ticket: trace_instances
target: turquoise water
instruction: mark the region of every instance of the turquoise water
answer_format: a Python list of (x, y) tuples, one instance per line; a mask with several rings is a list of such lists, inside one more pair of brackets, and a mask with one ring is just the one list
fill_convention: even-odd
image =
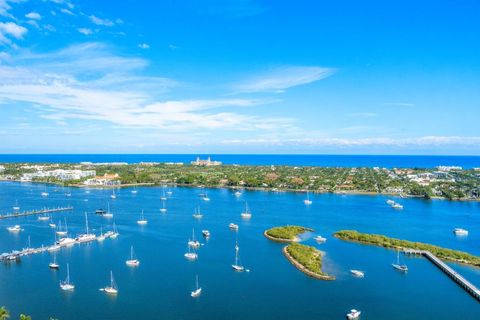
[[(480, 304), (424, 258), (407, 258), (408, 274), (400, 274), (391, 268), (396, 253), (385, 249), (344, 242), (333, 238), (330, 234), (340, 229), (356, 229), (363, 232), (381, 233), (394, 237), (431, 243), (480, 255), (480, 203), (470, 202), (427, 201), (412, 199), (398, 199), (406, 208), (401, 212), (387, 207), (384, 196), (313, 195), (310, 208), (303, 205), (304, 194), (245, 191), (239, 199), (228, 189), (208, 189), (209, 203), (198, 198), (199, 188), (175, 188), (167, 203), (168, 213), (159, 213), (161, 188), (139, 188), (136, 195), (125, 189), (117, 190), (117, 200), (110, 200), (111, 190), (93, 189), (71, 189), (72, 197), (65, 197), (63, 190), (48, 185), (49, 198), (40, 198), (45, 185), (4, 182), (0, 184), (0, 212), (9, 212), (17, 199), (22, 210), (69, 204), (75, 207), (74, 212), (53, 213), (54, 223), (66, 216), (72, 235), (84, 232), (84, 211), (88, 212), (90, 227), (98, 233), (101, 226), (107, 231), (114, 220), (121, 234), (118, 238), (63, 249), (57, 253), (57, 261), (62, 265), (59, 271), (49, 270), (51, 255), (46, 253), (25, 257), (17, 264), (0, 264), (0, 304), (8, 307), (14, 316), (23, 313), (32, 315), (34, 319), (45, 319), (52, 316), (62, 319), (158, 319), (344, 319), (345, 313), (352, 308), (362, 309), (362, 319), (477, 319)], [(298, 224), (311, 227), (329, 240), (323, 244), (316, 244), (310, 236), (303, 240), (305, 244), (313, 245), (325, 252), (324, 270), (336, 276), (338, 280), (329, 282), (311, 279), (294, 268), (281, 254), (282, 245), (268, 241), (262, 234), (267, 227), (284, 224)], [(47, 222), (38, 221), (36, 217), (0, 220), (0, 252), (24, 248), (30, 235), (32, 247), (52, 243), (55, 235)], [(183, 256), (193, 227), (200, 239), (201, 229), (209, 229), (212, 235), (199, 250), (199, 261), (189, 262)], [(251, 272), (238, 274), (231, 270), (236, 234), (228, 229), (229, 222), (239, 223), (238, 238), (242, 262)], [(474, 284), (480, 287), (480, 269), (450, 264)], [(108, 283), (112, 269), (120, 291), (117, 297), (110, 297), (97, 290)], [(62, 292), (57, 284), (66, 277), (65, 263), (70, 263), (71, 280), (77, 285), (73, 293)], [(141, 266), (135, 269), (128, 268), (125, 264), (133, 244)], [(109, 201), (115, 218), (110, 220), (94, 214), (95, 209), (107, 206)], [(190, 291), (194, 288), (197, 273), (203, 290), (202, 297), (195, 299), (190, 298)], [(246, 199), (253, 213), (252, 221), (241, 221), (240, 216)], [(465, 239), (456, 238), (451, 231), (455, 226), (470, 229), (470, 235)], [(9, 233), (5, 227), (19, 223), (25, 230), (17, 235)], [(366, 274), (364, 279), (353, 278), (349, 272), (350, 268), (364, 270)], [(143, 208), (149, 224), (141, 228), (136, 223)], [(193, 220), (192, 213), (198, 204), (205, 216), (199, 221)]]

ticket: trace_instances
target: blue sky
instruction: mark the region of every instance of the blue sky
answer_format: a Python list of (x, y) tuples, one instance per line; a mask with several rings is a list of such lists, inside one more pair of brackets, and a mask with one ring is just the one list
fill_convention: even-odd
[(480, 1), (277, 1), (229, 0), (153, 1), (0, 0), (0, 153), (322, 153), (345, 154), (463, 154), (480, 155), (480, 131), (478, 123), (480, 102)]

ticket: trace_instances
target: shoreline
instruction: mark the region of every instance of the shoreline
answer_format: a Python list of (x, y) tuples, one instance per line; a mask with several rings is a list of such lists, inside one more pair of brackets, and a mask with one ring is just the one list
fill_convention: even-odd
[(319, 280), (332, 281), (336, 279), (334, 276), (324, 275), (318, 274), (309, 270), (306, 268), (290, 255), (287, 250), (288, 245), (282, 248), (282, 252), (289, 262), (294, 266), (300, 271), (308, 276)]

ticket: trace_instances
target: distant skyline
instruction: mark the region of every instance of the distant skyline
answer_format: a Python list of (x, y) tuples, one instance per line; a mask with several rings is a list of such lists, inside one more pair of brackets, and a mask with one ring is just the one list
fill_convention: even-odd
[(270, 154), (357, 154), (480, 155), (480, 134), (477, 115), (480, 111), (480, 1), (361, 1), (257, 1), (251, 0), (151, 1), (0, 0), (0, 153), (139, 153), (234, 154), (247, 153)]

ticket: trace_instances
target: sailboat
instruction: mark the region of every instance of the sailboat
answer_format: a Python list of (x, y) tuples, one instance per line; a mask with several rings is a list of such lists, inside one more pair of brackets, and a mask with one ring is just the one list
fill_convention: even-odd
[(205, 191), (203, 198), (202, 196), (202, 198), (203, 200), (208, 202), (209, 200), (210, 202), (210, 199)]
[(100, 289), (100, 291), (103, 291), (107, 293), (108, 294), (115, 295), (118, 293), (118, 289), (114, 280), (113, 273), (113, 271), (110, 271), (110, 285)]
[(141, 219), (139, 220), (137, 220), (137, 224), (141, 225), (145, 225), (149, 222), (144, 218), (144, 212), (142, 208), (142, 210)]
[(21, 225), (16, 225), (12, 226), (5, 228), (10, 232), (19, 232), (23, 230), (20, 226)]
[(202, 292), (202, 288), (199, 287), (198, 278), (198, 274), (196, 277), (196, 290), (192, 291), (191, 293), (191, 297), (196, 298), (200, 296)]
[(131, 190), (132, 195), (133, 194), (137, 194), (138, 190), (137, 192), (136, 186), (133, 187), (135, 188)]
[(113, 226), (113, 231), (109, 231), (105, 233), (105, 237), (109, 237), (109, 238), (113, 239), (117, 238), (119, 234), (116, 228), (116, 225), (114, 221)]
[(62, 247), (58, 244), (57, 240), (57, 236), (55, 232), (54, 234), (54, 238), (55, 236), (54, 243), (54, 244), (48, 247), (47, 246), (47, 251), (51, 252), (59, 250)]
[(100, 235), (96, 237), (97, 241), (99, 241), (100, 242), (105, 240), (106, 239), (106, 235), (104, 234), (103, 233), (103, 228), (101, 225), (101, 231)]
[(131, 246), (131, 250), (130, 259), (128, 260), (126, 260), (126, 265), (131, 267), (135, 267), (139, 265), (140, 263), (140, 261), (138, 259), (134, 258), (134, 253), (133, 246)]
[(96, 239), (96, 235), (94, 234), (89, 233), (89, 229), (87, 212), (85, 212), (85, 213), (86, 233), (84, 234), (79, 235), (76, 239), (78, 242), (86, 242), (91, 241)]
[(192, 239), (188, 241), (188, 246), (194, 248), (199, 248), (200, 246), (200, 242), (197, 240), (195, 240), (195, 236), (194, 229), (192, 229)]
[(241, 213), (241, 218), (246, 219), (250, 219), (252, 216), (252, 214), (250, 210), (249, 209), (247, 201), (245, 201), (245, 211)]
[(57, 235), (62, 236), (66, 236), (68, 232), (67, 224), (66, 219), (65, 217), (65, 228), (66, 229), (62, 230), (61, 221), (60, 219), (58, 226), (58, 230), (56, 232)]
[(52, 263), (51, 261), (48, 266), (49, 266), (50, 269), (54, 269), (58, 270), (59, 269), (59, 265), (56, 261), (56, 254), (54, 254), (54, 258)]
[(162, 208), (160, 208), (160, 212), (163, 213), (167, 212), (166, 205), (165, 206), (166, 201), (164, 200), (162, 200)]
[(165, 193), (169, 196), (170, 196), (174, 193), (170, 190)]
[(191, 247), (187, 245), (188, 251), (188, 252), (184, 254), (184, 257), (188, 260), (192, 261), (198, 259), (198, 256), (196, 252), (194, 251), (196, 250), (191, 250)]
[(56, 228), (56, 224), (54, 223), (49, 223), (49, 226), (52, 228)]
[(13, 207), (14, 212), (15, 211), (19, 211), (20, 210), (20, 206), (18, 205), (18, 201), (17, 199), (14, 206)]
[(70, 189), (67, 189), (67, 192), (65, 194), (66, 197), (71, 197), (71, 194)]
[(396, 263), (392, 263), (392, 266), (393, 268), (402, 272), (407, 272), (408, 270), (408, 269), (407, 265), (403, 264), (400, 264), (400, 252), (401, 251), (397, 250), (397, 259)]
[(161, 197), (160, 198), (161, 201), (166, 201), (167, 199), (165, 192), (165, 190), (163, 187), (162, 190), (163, 188), (162, 192), (163, 192)]
[(237, 191), (233, 194), (237, 197), (239, 197), (243, 194), (239, 191)]
[(108, 201), (107, 206), (107, 211), (103, 213), (103, 215), (102, 216), (106, 218), (111, 218), (113, 217), (113, 213), (110, 210), (110, 206)]
[(307, 205), (311, 205), (312, 203), (312, 202), (309, 197), (309, 193), (307, 190), (307, 197), (304, 201), (304, 204)]
[(41, 214), (38, 218), (39, 221), (46, 221), (50, 219), (50, 217), (46, 214), (42, 215)]
[(109, 196), (113, 199), (116, 199), (117, 197), (115, 193), (115, 189), (113, 189), (112, 194)]
[(351, 309), (349, 313), (346, 314), (347, 319), (350, 320), (355, 320), (360, 318), (361, 312), (361, 311), (355, 309)]
[(203, 214), (201, 214), (199, 206), (198, 208), (195, 208), (195, 213), (194, 211), (193, 217), (196, 219), (201, 219), (203, 216)]
[(69, 268), (69, 264), (67, 264), (67, 276), (65, 281), (61, 281), (60, 284), (60, 288), (65, 291), (73, 291), (75, 287), (70, 281)]
[(49, 194), (46, 189), (46, 185), (45, 188), (45, 189), (41, 194), (42, 197), (48, 197), (49, 195)]
[(233, 265), (232, 263), (232, 269), (233, 267), (234, 271), (240, 272), (244, 272), (245, 270), (244, 266), (242, 265), (241, 264), (239, 257), (239, 249), (238, 242), (236, 242), (235, 249), (235, 261)]

